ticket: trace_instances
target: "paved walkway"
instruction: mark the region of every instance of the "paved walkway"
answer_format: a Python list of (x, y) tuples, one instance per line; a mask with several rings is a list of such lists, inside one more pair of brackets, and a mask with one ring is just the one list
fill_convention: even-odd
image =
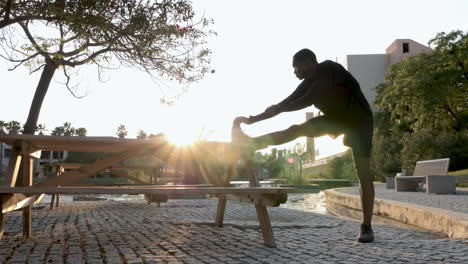
[[(433, 194), (429, 195), (424, 192), (396, 192), (395, 189), (386, 189), (384, 184), (375, 184), (376, 194), (376, 198), (384, 199), (421, 205), (426, 206), (439, 208), (468, 214), (468, 188), (457, 188), (456, 194), (447, 194), (441, 195)], [(349, 194), (359, 195), (359, 191), (357, 187), (352, 188), (347, 188), (337, 189), (337, 191)]]
[(206, 200), (172, 200), (158, 208), (155, 204), (148, 205), (143, 201), (109, 201), (65, 203), (57, 209), (49, 210), (45, 204), (33, 210), (33, 230), (35, 237), (23, 242), (21, 238), (21, 216), (19, 212), (10, 213), (6, 225), (6, 234), (0, 242), (0, 262), (7, 263), (267, 263), (468, 263), (468, 241), (459, 239), (446, 239), (435, 233), (410, 230), (386, 226), (374, 226), (376, 242), (368, 244), (357, 243), (355, 238), (359, 227), (359, 223), (321, 214), (283, 208), (269, 208), (274, 232), (277, 242), (277, 249), (264, 246), (258, 227), (255, 210), (252, 205), (229, 202), (226, 211), (224, 228), (218, 228), (212, 225), (215, 217), (217, 200)]

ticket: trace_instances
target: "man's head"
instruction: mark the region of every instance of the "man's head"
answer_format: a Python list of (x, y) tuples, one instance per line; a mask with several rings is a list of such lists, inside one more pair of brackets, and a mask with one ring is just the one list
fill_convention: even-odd
[(294, 74), (295, 74), (297, 78), (301, 80), (305, 78), (309, 78), (314, 79), (316, 74), (317, 60), (315, 55), (311, 50), (307, 49), (303, 49), (299, 51), (293, 56), (293, 60)]

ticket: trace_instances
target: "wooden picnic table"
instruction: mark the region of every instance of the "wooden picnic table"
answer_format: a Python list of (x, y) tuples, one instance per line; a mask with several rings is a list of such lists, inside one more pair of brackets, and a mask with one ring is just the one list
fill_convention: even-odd
[[(1, 208), (0, 217), (0, 240), (3, 234), (5, 222), (8, 212), (21, 209), (23, 213), (23, 237), (28, 238), (32, 235), (31, 224), (32, 220), (31, 209), (33, 204), (41, 200), (44, 194), (141, 194), (156, 195), (179, 194), (206, 194), (219, 199), (215, 224), (220, 227), (223, 225), (224, 213), (227, 200), (239, 201), (254, 204), (256, 209), (265, 245), (272, 247), (276, 246), (266, 206), (277, 206), (287, 201), (287, 193), (295, 190), (291, 188), (263, 188), (259, 186), (251, 160), (246, 158), (246, 154), (238, 146), (225, 142), (199, 142), (191, 146), (189, 151), (182, 151), (161, 138), (147, 139), (122, 139), (110, 137), (81, 137), (26, 135), (0, 135), (0, 141), (12, 146), (12, 151), (5, 180), (0, 189)], [(80, 185), (79, 181), (106, 169), (122, 167), (122, 162), (131, 158), (144, 156), (149, 154), (154, 155), (164, 160), (177, 159), (177, 155), (182, 155), (192, 169), (200, 172), (209, 184), (199, 185), (175, 185), (165, 186), (151, 185), (119, 186), (98, 186)], [(40, 150), (52, 150), (94, 152), (112, 152), (113, 154), (89, 164), (72, 164), (68, 166), (73, 171), (65, 171), (66, 165), (60, 165), (60, 173), (41, 182), (33, 185), (33, 158), (40, 158)], [(229, 182), (236, 170), (236, 164), (240, 159), (244, 159), (250, 184), (247, 188), (232, 187)], [(221, 160), (227, 165), (225, 175), (218, 175), (207, 167), (203, 166), (203, 160), (208, 158)]]

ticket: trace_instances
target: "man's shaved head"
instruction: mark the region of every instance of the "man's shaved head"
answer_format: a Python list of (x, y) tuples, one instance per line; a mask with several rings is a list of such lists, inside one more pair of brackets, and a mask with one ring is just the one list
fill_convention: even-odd
[(313, 63), (317, 63), (317, 60), (315, 55), (311, 50), (307, 49), (303, 49), (299, 51), (293, 56), (293, 61), (299, 62), (303, 62), (309, 60), (313, 62)]

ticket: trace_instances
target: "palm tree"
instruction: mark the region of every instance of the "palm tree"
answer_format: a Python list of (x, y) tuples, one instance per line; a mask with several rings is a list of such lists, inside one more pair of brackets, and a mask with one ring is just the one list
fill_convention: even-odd
[(143, 130), (139, 130), (136, 138), (139, 139), (146, 139), (147, 137), (147, 135), (145, 131)]
[(4, 134), (6, 133), (4, 129), (6, 128), (7, 123), (2, 120), (0, 120), (0, 134)]
[(76, 129), (71, 126), (71, 123), (67, 122), (65, 122), (63, 126), (64, 130), (64, 136), (74, 136), (76, 133)]
[(127, 137), (128, 132), (125, 126), (126, 125), (121, 125), (117, 128), (117, 132), (116, 135), (120, 138), (125, 138), (126, 135)]
[(16, 121), (11, 121), (6, 124), (6, 128), (8, 129), (8, 133), (11, 134), (18, 134), (20, 131), (22, 127), (20, 122)]
[(82, 127), (83, 128), (79, 128), (75, 129), (75, 134), (76, 136), (85, 137), (87, 134), (87, 129)]
[(64, 127), (62, 126), (57, 126), (59, 127), (55, 127), (53, 131), (52, 130), (51, 135), (58, 136), (63, 136), (64, 134)]
[(39, 135), (44, 135), (47, 130), (44, 124), (39, 124), (36, 129), (37, 132), (39, 132)]

